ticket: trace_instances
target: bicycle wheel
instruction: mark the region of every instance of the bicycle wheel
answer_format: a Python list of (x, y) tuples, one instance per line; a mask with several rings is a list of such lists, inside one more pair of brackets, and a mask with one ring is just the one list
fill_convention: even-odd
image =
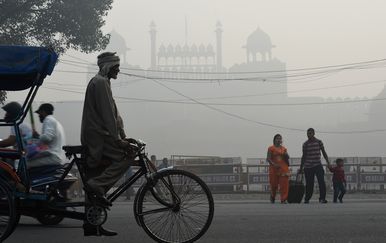
[(16, 218), (16, 211), (14, 198), (9, 187), (4, 183), (7, 183), (2, 180), (0, 180), (0, 242), (4, 241), (12, 232), (13, 230), (16, 226), (15, 222)]
[(197, 176), (189, 172), (180, 170), (166, 170), (155, 175), (153, 182), (146, 185), (140, 193), (137, 206), (138, 218), (142, 227), (148, 235), (158, 242), (193, 242), (199, 239), (207, 230), (212, 222), (214, 211), (214, 202), (210, 191), (206, 184)]

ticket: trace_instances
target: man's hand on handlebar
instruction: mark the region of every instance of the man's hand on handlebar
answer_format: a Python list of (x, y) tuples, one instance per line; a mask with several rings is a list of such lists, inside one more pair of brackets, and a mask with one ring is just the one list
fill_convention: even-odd
[(131, 153), (137, 153), (139, 149), (139, 145), (138, 141), (132, 138), (123, 138), (125, 139), (121, 139), (117, 140), (118, 146), (123, 149), (130, 152)]
[(120, 139), (116, 141), (118, 146), (123, 149), (129, 149), (131, 145), (130, 144), (126, 139)]
[(133, 138), (129, 138), (125, 137), (124, 140), (132, 144), (137, 145), (138, 145), (138, 141), (137, 140)]

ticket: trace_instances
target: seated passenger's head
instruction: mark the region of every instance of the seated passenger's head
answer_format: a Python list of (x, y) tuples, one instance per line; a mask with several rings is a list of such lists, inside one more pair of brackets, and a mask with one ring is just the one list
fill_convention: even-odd
[(54, 108), (53, 105), (52, 105), (48, 103), (44, 103), (39, 106), (38, 110), (34, 111), (39, 115), (39, 119), (41, 122), (49, 115), (53, 115)]
[(4, 116), (4, 120), (8, 122), (8, 121), (12, 121), (16, 119), (19, 115), (21, 115), (22, 110), (22, 106), (17, 102), (10, 102), (3, 106), (2, 109), (6, 112)]

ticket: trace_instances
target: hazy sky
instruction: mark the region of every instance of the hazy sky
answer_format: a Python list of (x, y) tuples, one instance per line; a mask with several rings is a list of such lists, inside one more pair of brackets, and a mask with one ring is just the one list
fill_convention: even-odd
[(197, 43), (214, 42), (214, 34), (215, 24), (218, 20), (223, 24), (224, 32), (224, 64), (229, 67), (233, 64), (245, 61), (245, 53), (240, 47), (245, 44), (247, 36), (259, 27), (271, 36), (273, 44), (277, 46), (274, 50), (275, 56), (287, 63), (289, 68), (361, 61), (371, 59), (383, 58), (385, 54), (386, 35), (384, 29), (385, 18), (384, 11), (386, 5), (385, 1), (329, 0), (317, 1), (303, 0), (285, 1), (269, 0), (265, 1), (247, 0), (230, 1), (226, 0), (192, 0), (134, 1), (116, 0), (107, 19), (106, 31), (114, 29), (127, 38), (127, 43), (132, 49), (131, 53), (132, 61), (146, 67), (149, 63), (149, 42), (148, 27), (151, 20), (155, 21), (158, 31), (158, 41), (166, 43), (184, 43), (185, 37), (185, 15), (188, 21), (188, 33), (189, 41)]
[[(106, 24), (103, 28), (105, 34), (115, 30), (124, 37), (130, 50), (127, 54), (129, 64), (138, 65), (142, 68), (150, 68), (150, 52), (149, 23), (155, 21), (157, 28), (157, 44), (185, 44), (185, 18), (187, 22), (188, 44), (211, 44), (215, 46), (215, 26), (218, 20), (223, 24), (223, 63), (226, 68), (245, 62), (245, 51), (242, 47), (246, 42), (247, 37), (259, 27), (271, 37), (272, 42), (275, 47), (272, 56), (287, 64), (287, 69), (293, 69), (353, 63), (386, 58), (386, 35), (384, 25), (386, 21), (386, 2), (381, 0), (322, 0), (262, 0), (239, 0), (235, 1), (225, 0), (136, 0), (132, 1), (114, 0), (113, 7), (106, 19)], [(46, 80), (46, 86), (38, 93), (37, 100), (78, 100), (83, 98), (82, 94), (52, 90), (52, 87), (62, 89), (74, 89), (78, 87), (80, 92), (88, 79), (85, 74), (67, 73), (73, 71), (85, 71), (85, 69), (59, 63), (53, 76)], [(375, 68), (356, 71), (346, 71), (331, 75), (307, 84), (288, 84), (288, 91), (295, 91), (299, 89), (378, 81), (385, 79), (385, 68)], [(292, 94), (289, 96), (351, 97), (372, 97), (377, 95), (385, 84), (378, 82), (348, 88), (332, 89)], [(95, 63), (95, 54), (86, 54), (70, 51), (67, 53)], [(63, 59), (75, 60), (64, 54)], [(59, 87), (58, 83), (67, 84)], [(57, 71), (68, 71), (63, 73)]]
[[(287, 70), (362, 62), (386, 58), (385, 0), (360, 1), (356, 0), (263, 0), (161, 0), (115, 0), (113, 6), (107, 17), (103, 32), (108, 33), (114, 30), (124, 37), (130, 50), (127, 54), (128, 63), (146, 69), (150, 67), (150, 48), (149, 25), (154, 20), (157, 30), (157, 47), (161, 44), (184, 45), (186, 30), (189, 44), (211, 44), (215, 46), (215, 29), (217, 21), (221, 21), (223, 28), (223, 65), (228, 68), (235, 64), (244, 63), (246, 58), (245, 50), (241, 47), (246, 44), (247, 37), (259, 27), (269, 35), (275, 47), (272, 52), (273, 56), (286, 64)], [(155, 143), (151, 146), (155, 153), (167, 155), (176, 144), (181, 146), (174, 153), (211, 154), (246, 154), (264, 156), (267, 145), (271, 140), (274, 133), (283, 132), (294, 154), (299, 154), (301, 141), (305, 138), (305, 133), (294, 133), (293, 137), (287, 137), (288, 131), (282, 131), (252, 124), (214, 112), (202, 106), (183, 106), (153, 103), (135, 103), (127, 108), (130, 112), (122, 111), (133, 135)], [(375, 97), (384, 88), (386, 77), (386, 61), (376, 68), (351, 70), (346, 70), (304, 83), (288, 83), (289, 92), (305, 89), (329, 87), (343, 85), (352, 85), (351, 87), (316, 90), (308, 92), (288, 93), (292, 97), (302, 96), (315, 97)], [(83, 100), (88, 77), (83, 72), (88, 71), (81, 65), (67, 65), (59, 62), (52, 76), (46, 79), (35, 100), (40, 101), (52, 101)], [(113, 81), (113, 92), (114, 96), (137, 97), (152, 99), (182, 99), (182, 97), (148, 80), (134, 81), (121, 74), (117, 81)], [(170, 88), (193, 97), (231, 95), (244, 95), (230, 89), (226, 90), (226, 85), (207, 88), (198, 84), (190, 86), (173, 83), (166, 83)], [(261, 116), (257, 107), (239, 109), (223, 108), (227, 111), (256, 120), (287, 126), (279, 114), (277, 120)], [(190, 133), (185, 136), (189, 143), (184, 144), (173, 130), (177, 124), (182, 131), (189, 131), (193, 119), (195, 123), (191, 127), (208, 127), (208, 131), (201, 133), (196, 132), (196, 140)], [(85, 60), (96, 64), (96, 53), (87, 54), (70, 51), (60, 59), (74, 61)], [(337, 135), (325, 136), (326, 143), (344, 144), (346, 138)], [(74, 130), (73, 141), (78, 142), (79, 124), (65, 124), (67, 131)], [(200, 136), (207, 136), (212, 139), (211, 146), (198, 147), (196, 142), (202, 140)], [(363, 148), (362, 155), (376, 154), (364, 148), (359, 139), (351, 139), (358, 142), (355, 148)], [(353, 125), (352, 130), (368, 130), (373, 128), (365, 124)], [(330, 108), (323, 111), (326, 118), (335, 122), (338, 118), (328, 113)], [(225, 144), (219, 143), (229, 140), (235, 141), (234, 147), (224, 148)], [(217, 134), (207, 122), (215, 123), (220, 120)], [(136, 118), (131, 117), (133, 110), (144, 113)], [(356, 155), (355, 149), (344, 150), (344, 154)], [(9, 93), (9, 100), (21, 100), (13, 93)], [(80, 121), (80, 111), (69, 119)], [(338, 155), (342, 149), (339, 145), (331, 153)], [(118, 106), (123, 106), (124, 100), (117, 98)], [(161, 113), (153, 121), (153, 111)], [(381, 141), (384, 133), (374, 135)], [(305, 129), (314, 123), (306, 121)], [(367, 142), (374, 138), (366, 135)], [(259, 93), (256, 89), (249, 93)], [(143, 130), (133, 128), (143, 126)], [(359, 113), (368, 112), (359, 109)], [(177, 108), (181, 112), (176, 114)]]
[[(157, 37), (158, 44), (162, 43), (183, 44), (185, 40), (185, 16), (188, 23), (188, 42), (199, 44), (215, 43), (214, 31), (216, 22), (220, 21), (223, 26), (223, 65), (228, 68), (234, 64), (245, 62), (245, 50), (241, 48), (246, 42), (247, 37), (258, 27), (267, 33), (276, 47), (273, 51), (273, 56), (286, 63), (288, 69), (312, 67), (358, 62), (376, 59), (382, 59), (386, 57), (386, 34), (384, 30), (386, 2), (379, 0), (371, 1), (359, 0), (325, 0), (321, 1), (309, 0), (280, 1), (274, 0), (259, 1), (253, 0), (239, 0), (235, 1), (225, 0), (200, 0), (132, 1), (116, 0), (107, 20), (106, 31), (114, 29), (126, 38), (128, 46), (132, 49), (128, 54), (129, 62), (148, 68), (150, 63), (149, 52), (149, 24), (151, 20), (155, 21), (158, 30)], [(372, 70), (335, 75), (320, 81), (329, 84), (345, 81), (354, 81), (361, 82), (382, 79), (385, 70), (381, 68), (380, 73), (376, 73)], [(349, 93), (341, 89), (335, 92), (327, 91), (315, 92), (314, 95), (327, 96), (372, 96), (378, 94), (379, 88), (384, 86), (379, 83), (353, 89)], [(310, 94), (298, 94), (304, 96)]]

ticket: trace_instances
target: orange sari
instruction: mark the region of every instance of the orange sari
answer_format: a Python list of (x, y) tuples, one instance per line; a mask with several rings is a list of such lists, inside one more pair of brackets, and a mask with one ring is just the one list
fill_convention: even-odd
[(280, 186), (280, 197), (282, 202), (287, 200), (288, 196), (289, 182), (289, 167), (285, 161), (283, 156), (287, 153), (287, 149), (283, 146), (277, 147), (273, 145), (268, 148), (270, 156), (270, 160), (274, 163), (278, 164), (279, 168), (272, 165), (269, 166), (269, 178), (271, 190), (271, 198), (275, 198), (277, 190)]

